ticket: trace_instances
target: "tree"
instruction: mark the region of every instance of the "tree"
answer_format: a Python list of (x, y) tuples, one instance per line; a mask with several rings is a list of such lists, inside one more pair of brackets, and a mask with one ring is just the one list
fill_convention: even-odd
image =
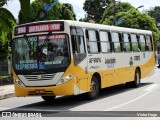
[(19, 0), (21, 8), (21, 14), (23, 14), (24, 18), (23, 19), (27, 21), (27, 20), (29, 17), (29, 12), (27, 11), (30, 11), (30, 0)]
[(79, 21), (84, 22), (88, 22), (89, 21), (88, 17), (84, 17), (86, 18), (80, 18)]
[[(56, 5), (54, 6), (49, 10), (47, 14), (48, 14), (46, 18), (43, 20), (57, 20), (61, 19), (70, 20), (75, 20), (76, 16), (74, 12), (71, 4), (64, 4), (63, 8), (62, 5), (62, 4), (58, 2), (59, 3), (54, 4)], [(22, 11), (20, 10), (18, 18), (19, 18), (19, 24), (24, 24), (22, 23), (37, 21), (41, 21), (40, 17), (39, 16), (39, 12), (42, 8), (42, 6), (40, 0), (36, 0), (32, 2), (30, 6), (30, 14), (28, 19), (26, 20), (22, 13)], [(51, 2), (46, 5), (48, 5), (53, 2), (55, 1), (53, 0)], [(62, 11), (63, 9), (63, 13)]]
[(84, 12), (85, 10), (88, 16), (86, 16), (90, 19), (92, 19), (98, 22), (99, 22), (100, 19), (101, 21), (101, 17), (105, 9), (105, 7), (111, 3), (111, 0), (86, 0), (84, 3), (83, 10), (84, 8)]
[[(28, 19), (26, 20), (24, 15), (22, 11), (23, 10), (20, 10), (18, 18), (19, 18), (19, 24), (22, 24), (28, 22), (39, 21), (41, 20), (39, 16), (39, 12), (42, 8), (41, 2), (40, 0), (36, 0), (32, 2), (30, 6), (30, 12), (27, 13), (30, 13)], [(54, 19), (56, 20), (61, 18), (62, 17), (61, 15), (61, 11), (62, 5), (59, 3), (57, 3), (54, 7), (50, 8), (52, 9), (48, 11), (48, 15), (45, 20), (49, 20)], [(50, 2), (54, 2), (54, 0), (53, 0)]]
[(76, 14), (74, 13), (72, 5), (68, 3), (64, 3), (62, 6), (62, 18), (65, 20), (76, 20)]
[[(21, 13), (23, 17), (23, 21), (24, 20), (27, 22), (29, 18), (30, 14), (31, 13), (27, 11), (30, 11), (30, 0), (19, 0), (21, 8)], [(50, 3), (50, 0), (40, 0), (48, 4)]]
[(3, 8), (3, 5), (7, 3), (7, 0), (0, 0), (0, 34), (1, 36), (2, 32), (10, 30), (13, 28), (12, 21), (14, 24), (16, 20), (15, 19), (11, 12), (9, 11), (5, 8)]
[[(153, 34), (154, 38), (154, 40), (159, 40), (160, 42), (160, 32), (157, 28), (155, 22), (155, 20), (151, 17), (148, 15), (144, 13), (139, 12), (139, 11), (128, 3), (123, 3), (119, 2), (121, 3), (116, 4), (116, 12), (117, 10), (116, 15), (117, 19), (119, 19), (125, 16), (126, 16), (123, 22), (121, 22), (118, 26), (122, 27), (133, 28), (147, 30), (151, 30)], [(106, 9), (103, 15), (103, 17), (101, 21), (102, 24), (113, 25), (114, 25), (113, 21), (113, 17), (114, 17), (111, 13), (110, 11), (113, 11), (109, 9), (112, 9), (112, 3), (111, 6)], [(128, 7), (126, 6), (125, 8), (125, 5), (128, 5)], [(121, 9), (122, 10), (119, 10), (118, 7)], [(124, 9), (122, 9), (120, 8), (122, 8)]]
[[(135, 9), (133, 6), (126, 2), (117, 2), (115, 6), (116, 12), (116, 14), (120, 12), (127, 12), (131, 10)], [(101, 24), (103, 20), (104, 21), (106, 18), (114, 15), (114, 5), (112, 2), (105, 10), (102, 16), (102, 18), (100, 22)], [(114, 23), (112, 18), (112, 20), (113, 25)]]
[(13, 27), (15, 25), (16, 21), (14, 17), (11, 12), (4, 8), (3, 9), (3, 5), (7, 3), (7, 0), (0, 0), (0, 52), (4, 52), (6, 51), (6, 47), (5, 44), (6, 46), (8, 42), (7, 39), (9, 40), (11, 40), (11, 38), (9, 39), (8, 34), (12, 33)]
[(160, 6), (156, 6), (153, 10), (148, 11), (148, 15), (149, 15), (155, 19), (156, 23), (160, 23)]

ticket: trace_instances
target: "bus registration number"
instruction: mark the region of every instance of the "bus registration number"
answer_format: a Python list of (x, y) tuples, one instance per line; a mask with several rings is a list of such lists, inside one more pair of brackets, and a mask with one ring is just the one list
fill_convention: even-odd
[(36, 90), (37, 95), (38, 94), (43, 93), (45, 93), (45, 90), (43, 89), (40, 89)]

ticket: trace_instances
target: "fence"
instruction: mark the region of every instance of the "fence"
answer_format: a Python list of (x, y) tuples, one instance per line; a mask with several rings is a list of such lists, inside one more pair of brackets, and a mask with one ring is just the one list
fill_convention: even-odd
[(0, 76), (8, 76), (8, 61), (6, 60), (2, 60), (4, 61), (0, 61)]
[(1, 60), (0, 63), (0, 85), (12, 84), (13, 82), (13, 80), (10, 73), (9, 69), (10, 67), (8, 63), (8, 60)]

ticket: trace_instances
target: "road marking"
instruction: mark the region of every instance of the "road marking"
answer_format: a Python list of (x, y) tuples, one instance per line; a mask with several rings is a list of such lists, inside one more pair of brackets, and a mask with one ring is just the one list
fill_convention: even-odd
[(114, 109), (119, 108), (133, 102), (145, 96), (151, 92), (160, 85), (158, 84), (154, 84), (150, 86), (143, 90), (144, 91), (148, 92), (136, 98), (122, 104), (114, 107), (112, 107), (108, 109), (104, 110), (105, 111), (109, 111)]
[(133, 102), (145, 96), (151, 92), (153, 91), (150, 91), (136, 98), (122, 104), (114, 107), (112, 107), (108, 109), (107, 109), (103, 111), (108, 111), (119, 108)]
[(144, 91), (148, 91), (146, 92), (151, 91), (152, 91), (160, 85), (158, 84), (154, 84), (150, 86), (143, 90)]

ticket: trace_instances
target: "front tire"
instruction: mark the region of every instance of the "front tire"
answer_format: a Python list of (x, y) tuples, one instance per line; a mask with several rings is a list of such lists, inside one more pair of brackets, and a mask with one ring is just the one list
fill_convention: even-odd
[(52, 103), (55, 99), (56, 96), (41, 96), (44, 101), (50, 103)]
[(91, 81), (90, 88), (90, 92), (89, 92), (86, 94), (88, 99), (91, 100), (96, 99), (97, 98), (99, 94), (99, 88), (100, 90), (99, 86), (99, 83), (97, 78), (93, 76)]

